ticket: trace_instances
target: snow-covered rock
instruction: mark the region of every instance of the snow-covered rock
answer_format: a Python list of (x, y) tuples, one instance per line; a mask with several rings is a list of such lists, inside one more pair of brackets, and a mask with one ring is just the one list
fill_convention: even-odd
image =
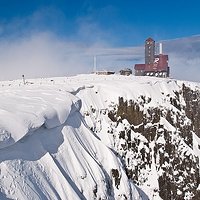
[(0, 131), (0, 199), (64, 199), (139, 199), (143, 196), (127, 176), (124, 168), (120, 160), (113, 151), (103, 144), (94, 134), (89, 128), (80, 112), (82, 100), (75, 95), (81, 90), (89, 86), (78, 85), (76, 81), (70, 86), (61, 79), (58, 85), (52, 84), (52, 81), (39, 83), (35, 79), (35, 84), (19, 85), (14, 82), (7, 84), (4, 82), (1, 88), (0, 103)]
[(199, 169), (200, 149), (200, 108), (200, 84), (169, 79), (163, 79), (152, 77), (141, 77), (113, 75), (107, 76), (91, 75), (81, 75), (73, 77), (28, 80), (27, 84), (23, 85), (21, 80), (0, 82), (0, 199), (122, 199), (198, 199), (200, 185)]

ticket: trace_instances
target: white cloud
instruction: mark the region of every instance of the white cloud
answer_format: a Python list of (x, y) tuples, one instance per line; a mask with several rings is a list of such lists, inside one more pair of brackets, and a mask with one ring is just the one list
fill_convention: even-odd
[(2, 41), (0, 44), (0, 70), (1, 68), (0, 80), (20, 78), (23, 73), (28, 77), (36, 77), (59, 76), (71, 75), (74, 74), (84, 72), (90, 69), (89, 62), (91, 58), (85, 59), (86, 57), (82, 55), (83, 48), (79, 48), (79, 46), (74, 43), (68, 42), (65, 40), (60, 40), (50, 33), (46, 32), (42, 33), (38, 33), (24, 38), (8, 41)]

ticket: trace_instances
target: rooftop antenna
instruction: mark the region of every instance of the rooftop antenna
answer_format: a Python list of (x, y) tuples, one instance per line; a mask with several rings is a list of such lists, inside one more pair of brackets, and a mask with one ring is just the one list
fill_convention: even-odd
[(162, 52), (163, 50), (162, 43), (159, 43), (159, 54), (160, 54), (164, 53)]
[(93, 66), (94, 64), (93, 68), (94, 66), (93, 70), (95, 74), (96, 73), (97, 67), (97, 61), (96, 54), (93, 59), (94, 59), (93, 62), (94, 60)]

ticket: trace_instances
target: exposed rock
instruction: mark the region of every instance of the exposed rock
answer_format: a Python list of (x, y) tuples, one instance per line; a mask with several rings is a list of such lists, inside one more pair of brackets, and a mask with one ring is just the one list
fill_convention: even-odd
[[(194, 132), (200, 137), (200, 95), (199, 91), (194, 91), (187, 87), (183, 83), (182, 91), (175, 92), (175, 97), (170, 97), (170, 103), (175, 109), (157, 108), (149, 107), (145, 113), (144, 105), (149, 103), (143, 95), (140, 102), (134, 102), (133, 100), (125, 101), (121, 96), (116, 111), (112, 110), (108, 113), (108, 116), (112, 121), (123, 125), (123, 120), (127, 120), (130, 126), (124, 125), (124, 130), (120, 131), (119, 134), (115, 133), (115, 148), (119, 153), (125, 163), (127, 175), (138, 185), (141, 186), (148, 182), (148, 178), (151, 170), (155, 165), (158, 176), (159, 192), (160, 197), (165, 200), (174, 199), (192, 199), (198, 199), (199, 191), (197, 189), (200, 183), (199, 166), (199, 162), (198, 157), (193, 154), (190, 150), (193, 146), (193, 142), (192, 133)], [(161, 118), (166, 119), (169, 124), (174, 127), (174, 131), (166, 129), (161, 122)], [(185, 100), (186, 106), (183, 106), (180, 102), (182, 97)], [(117, 172), (113, 171), (117, 181), (118, 179)]]

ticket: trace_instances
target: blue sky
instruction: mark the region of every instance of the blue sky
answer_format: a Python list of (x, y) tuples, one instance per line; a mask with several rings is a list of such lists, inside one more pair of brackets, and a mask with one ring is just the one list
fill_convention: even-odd
[[(25, 74), (29, 78), (51, 76), (73, 75), (79, 73), (90, 73), (93, 69), (93, 56), (97, 54), (97, 67), (100, 71), (104, 69), (118, 71), (122, 68), (126, 67), (133, 68), (134, 64), (140, 62), (144, 62), (144, 52), (143, 47), (144, 41), (148, 36), (152, 37), (157, 41), (165, 41), (163, 48), (165, 53), (169, 54), (171, 70), (171, 77), (196, 81), (200, 81), (200, 78), (196, 75), (200, 73), (200, 60), (198, 57), (200, 54), (199, 44), (200, 46), (200, 28), (199, 24), (200, 16), (200, 0), (172, 0), (164, 1), (152, 0), (150, 1), (144, 0), (50, 0), (0, 0), (0, 80), (21, 78), (21, 74)], [(192, 68), (193, 74), (187, 73), (188, 65)]]
[[(0, 36), (8, 35), (12, 36), (14, 32), (19, 34), (28, 34), (30, 30), (35, 31), (47, 30), (52, 32), (61, 37), (65, 37), (77, 41), (93, 43), (96, 38), (100, 40), (108, 40), (113, 46), (129, 46), (142, 44), (146, 37), (151, 36), (157, 40), (161, 40), (170, 39), (195, 35), (200, 33), (200, 28), (199, 24), (200, 14), (199, 9), (200, 5), (200, 1), (196, 0), (173, 0), (163, 1), (153, 0), (149, 1), (145, 0), (114, 0), (110, 1), (102, 0), (36, 0), (32, 1), (22, 0), (0, 0), (0, 23), (7, 24), (21, 21), (22, 24), (14, 27), (7, 28)], [(82, 35), (79, 33), (81, 24), (83, 24), (97, 36)], [(88, 29), (88, 35), (90, 32)]]

